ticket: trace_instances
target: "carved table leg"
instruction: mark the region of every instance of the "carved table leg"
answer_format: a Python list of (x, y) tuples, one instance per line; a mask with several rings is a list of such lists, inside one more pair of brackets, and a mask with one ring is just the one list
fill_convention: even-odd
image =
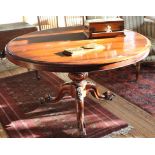
[(81, 136), (85, 136), (86, 134), (86, 130), (84, 118), (84, 99), (88, 93), (91, 93), (91, 95), (98, 99), (101, 99), (112, 100), (112, 99), (114, 96), (115, 95), (109, 92), (111, 91), (108, 91), (104, 93), (101, 95), (98, 91), (95, 85), (92, 83), (85, 80), (88, 76), (88, 74), (87, 72), (83, 72), (81, 73), (69, 73), (68, 75), (72, 82), (63, 84), (57, 96), (58, 97), (53, 97), (50, 95), (46, 95), (43, 99), (43, 97), (40, 99), (41, 103), (50, 102), (57, 102), (63, 98), (66, 94), (69, 95), (76, 100), (77, 121), (77, 125), (79, 130), (79, 132)]
[(80, 133), (81, 136), (85, 136), (86, 135), (86, 131), (84, 119), (84, 99), (89, 91), (95, 98), (100, 99), (112, 100), (112, 99), (114, 96), (114, 94), (113, 94), (109, 91), (106, 92), (101, 95), (99, 93), (95, 84), (92, 83), (85, 80), (88, 76), (88, 73), (84, 72), (85, 73), (69, 73), (69, 77), (73, 82), (72, 84), (76, 87), (75, 91), (76, 97), (75, 95), (77, 106), (76, 104), (77, 110), (77, 123)]
[(79, 131), (79, 132), (81, 136), (85, 136), (86, 134), (85, 124), (84, 119), (84, 99), (86, 96), (86, 88), (85, 90), (87, 83), (87, 81), (85, 80), (88, 76), (88, 73), (69, 73), (69, 77), (73, 82), (73, 84), (75, 87), (74, 91), (76, 92), (72, 93), (76, 96), (74, 96), (76, 100), (77, 117), (77, 124)]
[(76, 103), (78, 108), (77, 115), (77, 125), (79, 130), (80, 136), (83, 136), (81, 137), (86, 136), (85, 119), (84, 121), (84, 99), (82, 100), (78, 100), (78, 98), (76, 102), (78, 103)]
[(68, 94), (72, 96), (73, 96), (72, 93), (72, 89), (75, 89), (72, 87), (75, 87), (71, 84), (73, 83), (65, 83), (67, 84), (63, 84), (62, 87), (61, 87), (59, 92), (57, 96), (56, 97), (52, 97), (50, 94), (46, 94), (44, 97), (40, 97), (40, 99), (39, 99), (41, 103), (41, 104), (50, 102), (51, 103), (57, 102), (61, 100), (66, 94)]
[(107, 91), (102, 94), (100, 94), (95, 84), (91, 83), (92, 82), (87, 82), (86, 89), (88, 94), (88, 92), (90, 92), (92, 96), (96, 98), (97, 99), (99, 99), (104, 100), (102, 99), (107, 100), (112, 100), (112, 99), (115, 95), (109, 91)]

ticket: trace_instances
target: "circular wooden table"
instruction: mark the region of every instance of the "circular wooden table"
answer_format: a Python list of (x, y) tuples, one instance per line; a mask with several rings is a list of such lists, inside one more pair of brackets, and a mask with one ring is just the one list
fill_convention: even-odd
[[(26, 67), (31, 69), (48, 71), (53, 72), (69, 72), (68, 76), (73, 81), (70, 83), (66, 83), (61, 87), (60, 92), (57, 97), (54, 98), (48, 95), (45, 99), (47, 101), (54, 102), (58, 101), (63, 98), (66, 93), (75, 98), (77, 107), (77, 124), (81, 135), (86, 135), (86, 130), (84, 120), (84, 99), (87, 93), (91, 93), (95, 97), (99, 99), (104, 99), (111, 100), (113, 95), (109, 92), (105, 92), (102, 96), (97, 90), (96, 86), (92, 83), (85, 80), (88, 76), (88, 72), (95, 71), (104, 70), (108, 70), (125, 66), (135, 63), (145, 58), (149, 54), (151, 43), (147, 38), (140, 34), (135, 32), (125, 30), (125, 36), (123, 36), (112, 38), (88, 39), (85, 37), (83, 27), (69, 27), (67, 28), (60, 28), (49, 30), (40, 31), (27, 34), (16, 38), (8, 43), (6, 47), (6, 55), (9, 60), (19, 66)], [(104, 45), (105, 49), (99, 52), (93, 52), (77, 56), (65, 56), (63, 53), (64, 49), (80, 47), (91, 43), (95, 43), (99, 44)]]

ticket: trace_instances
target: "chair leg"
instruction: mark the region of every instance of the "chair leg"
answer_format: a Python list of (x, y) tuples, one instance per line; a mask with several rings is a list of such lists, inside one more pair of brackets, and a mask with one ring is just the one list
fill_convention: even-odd
[(137, 62), (136, 65), (136, 81), (138, 81), (140, 72), (141, 63), (139, 62)]
[[(40, 76), (38, 71), (36, 69), (35, 71), (35, 75), (37, 80), (40, 80)], [(31, 71), (28, 67), (28, 72)]]
[(38, 71), (36, 70), (35, 72), (37, 80), (40, 80), (40, 76)]

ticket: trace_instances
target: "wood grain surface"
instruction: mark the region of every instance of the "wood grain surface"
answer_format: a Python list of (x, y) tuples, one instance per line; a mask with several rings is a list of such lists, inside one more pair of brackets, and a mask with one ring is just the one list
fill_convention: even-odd
[[(111, 38), (91, 39), (87, 39), (84, 33), (84, 27), (69, 27), (67, 28), (58, 28), (54, 29), (35, 32), (20, 36), (9, 42), (6, 47), (6, 54), (8, 59), (14, 63), (21, 66), (33, 69), (44, 70), (48, 71), (61, 72), (84, 72), (100, 70), (104, 70), (116, 68), (121, 67), (135, 63), (145, 58), (149, 53), (150, 48), (151, 44), (149, 40), (141, 34), (131, 31), (125, 30), (125, 36)], [(77, 48), (91, 43), (95, 43), (100, 44), (105, 46), (105, 48), (102, 52), (90, 53), (80, 56), (66, 56), (62, 53), (65, 49), (70, 48)]]

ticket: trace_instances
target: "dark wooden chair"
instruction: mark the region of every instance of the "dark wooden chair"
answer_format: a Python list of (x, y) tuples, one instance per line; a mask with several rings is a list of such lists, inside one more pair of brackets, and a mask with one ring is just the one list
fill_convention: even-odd
[(127, 29), (135, 31), (140, 33), (144, 35), (148, 38), (150, 39), (152, 45), (151, 48), (149, 56), (145, 58), (145, 59), (140, 62), (139, 61), (136, 65), (136, 78), (138, 81), (140, 70), (140, 65), (143, 63), (147, 64), (146, 63), (148, 64), (155, 65), (155, 22), (153, 20), (145, 18), (144, 16), (122, 16), (120, 17), (124, 19), (125, 27), (125, 29)]
[[(17, 23), (1, 24), (0, 27), (0, 58), (5, 58), (5, 47), (8, 42), (18, 36), (23, 35), (27, 33), (28, 33), (32, 32), (37, 31), (37, 27), (33, 25), (31, 25), (25, 22), (17, 22)], [(38, 80), (40, 78), (37, 71), (36, 70), (36, 76)]]
[(0, 57), (3, 57), (1, 58), (5, 57), (5, 47), (8, 42), (18, 36), (23, 35), (27, 33), (34, 32), (32, 31), (37, 31), (37, 27), (33, 25), (31, 25), (25, 22), (15, 22), (17, 23), (1, 24), (0, 25)]
[(64, 16), (65, 21), (65, 25), (66, 27), (75, 26), (80, 26), (84, 25), (84, 23), (85, 17), (83, 16)]
[(44, 30), (48, 29), (57, 28), (58, 26), (58, 16), (37, 16), (38, 22), (39, 30)]

